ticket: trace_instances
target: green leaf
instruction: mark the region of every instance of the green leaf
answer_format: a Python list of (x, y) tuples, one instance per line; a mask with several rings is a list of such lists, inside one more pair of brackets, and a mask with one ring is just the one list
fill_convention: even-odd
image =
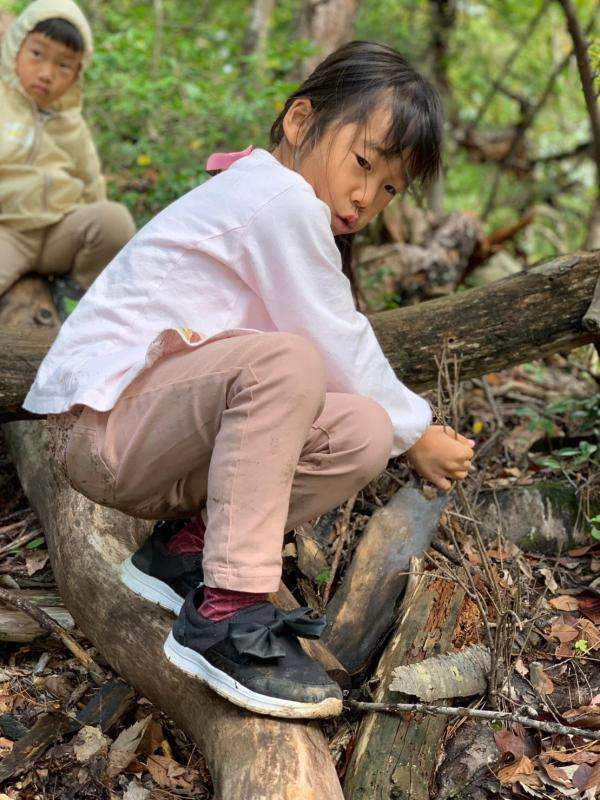
[(597, 540), (600, 540), (600, 528), (598, 528), (594, 526), (591, 530), (591, 537)]
[(326, 586), (329, 581), (331, 576), (331, 572), (330, 568), (324, 568), (317, 576), (316, 581), (319, 588)]
[(78, 300), (72, 298), (64, 297), (63, 302), (66, 310), (69, 314), (74, 311), (78, 304)]
[(574, 647), (575, 651), (582, 653), (588, 652), (589, 648), (588, 641), (584, 639), (580, 639), (574, 643)]
[(561, 469), (561, 465), (559, 461), (551, 456), (544, 457), (532, 459), (534, 463), (540, 466), (555, 470)]
[(26, 545), (26, 549), (30, 550), (39, 548), (45, 541), (44, 537), (43, 536), (39, 536), (34, 539), (28, 543)]

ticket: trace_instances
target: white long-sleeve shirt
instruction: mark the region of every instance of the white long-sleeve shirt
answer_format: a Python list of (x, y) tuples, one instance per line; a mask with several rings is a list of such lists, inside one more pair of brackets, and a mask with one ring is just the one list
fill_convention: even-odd
[(146, 225), (102, 272), (64, 324), (42, 364), (23, 405), (29, 412), (59, 414), (81, 403), (103, 412), (112, 408), (123, 390), (161, 355), (194, 346), (207, 338), (267, 331), (287, 331), (309, 338), (325, 361), (328, 391), (362, 394), (376, 400), (389, 413), (395, 432), (394, 456), (407, 449), (420, 437), (432, 420), (429, 405), (399, 381), (382, 351), (367, 318), (355, 309), (350, 285), (341, 268), (341, 260), (330, 226), (330, 211), (301, 176), (281, 165), (274, 156), (258, 148), (223, 172), (175, 201)]

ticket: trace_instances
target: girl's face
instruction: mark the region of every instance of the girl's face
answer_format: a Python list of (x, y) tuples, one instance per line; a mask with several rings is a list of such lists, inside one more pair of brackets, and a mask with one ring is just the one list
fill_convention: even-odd
[(382, 146), (389, 127), (389, 117), (385, 110), (375, 115), (368, 125), (346, 124), (329, 128), (315, 146), (304, 155), (301, 149), (302, 136), (312, 109), (309, 100), (301, 98), (293, 103), (284, 120), (285, 142), (278, 147), (275, 155), (287, 166), (299, 172), (313, 188), (318, 198), (327, 204), (331, 212), (331, 226), (334, 235), (353, 233), (365, 227), (391, 200), (396, 193), (405, 189), (401, 159), (388, 160), (382, 154)]

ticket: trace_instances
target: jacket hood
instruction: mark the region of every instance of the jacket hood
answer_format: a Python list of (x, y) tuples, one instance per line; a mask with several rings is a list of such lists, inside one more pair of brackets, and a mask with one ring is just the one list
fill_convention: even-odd
[(51, 108), (55, 111), (63, 111), (81, 107), (83, 74), (84, 70), (90, 63), (93, 51), (93, 40), (89, 23), (80, 8), (71, 0), (34, 0), (11, 25), (2, 41), (0, 61), (0, 78), (22, 93), (27, 96), (16, 73), (16, 59), (25, 38), (39, 22), (52, 18), (65, 19), (75, 26), (82, 36), (84, 47), (81, 70), (77, 79), (68, 91)]

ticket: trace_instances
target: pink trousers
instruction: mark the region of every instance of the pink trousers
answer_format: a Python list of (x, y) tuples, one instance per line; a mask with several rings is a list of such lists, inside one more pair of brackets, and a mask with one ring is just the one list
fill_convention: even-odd
[(254, 592), (276, 591), (281, 577), (281, 551), (284, 532), (337, 506), (383, 471), (391, 453), (393, 434), (389, 416), (375, 401), (358, 395), (326, 392), (323, 361), (309, 341), (294, 334), (276, 332), (251, 334), (214, 341), (161, 359), (131, 382), (110, 412), (99, 412), (86, 407), (71, 432), (65, 457), (69, 480), (76, 489), (93, 500), (136, 517), (153, 519), (196, 515), (205, 504), (208, 519), (203, 564), (207, 586)]

